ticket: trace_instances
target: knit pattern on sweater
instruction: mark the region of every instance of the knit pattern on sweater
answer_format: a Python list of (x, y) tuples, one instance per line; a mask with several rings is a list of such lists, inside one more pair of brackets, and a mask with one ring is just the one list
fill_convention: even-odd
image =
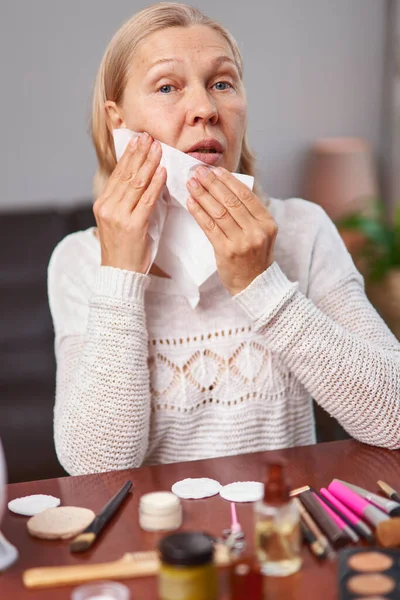
[(232, 299), (215, 273), (202, 291), (198, 307), (194, 310), (170, 280), (100, 266), (100, 247), (92, 229), (67, 236), (55, 249), (49, 267), (49, 298), (56, 334), (57, 382), (54, 424), (56, 449), (60, 462), (71, 475), (134, 467), (141, 465), (197, 459), (315, 443), (312, 397), (354, 437), (366, 443), (392, 448), (400, 448), (400, 345), (365, 297), (363, 281), (332, 222), (320, 207), (300, 199), (272, 200), (269, 208), (279, 227), (274, 264)]

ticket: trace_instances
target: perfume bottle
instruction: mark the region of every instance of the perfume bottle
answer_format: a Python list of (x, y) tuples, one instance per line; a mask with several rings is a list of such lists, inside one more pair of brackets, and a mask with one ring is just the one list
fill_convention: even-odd
[(289, 495), (289, 483), (286, 477), (286, 461), (276, 459), (268, 464), (263, 499), (254, 504), (255, 540), (257, 556), (261, 566), (262, 573), (266, 575), (279, 576), (286, 576), (296, 572), (301, 566), (301, 539), (300, 516), (296, 505)]

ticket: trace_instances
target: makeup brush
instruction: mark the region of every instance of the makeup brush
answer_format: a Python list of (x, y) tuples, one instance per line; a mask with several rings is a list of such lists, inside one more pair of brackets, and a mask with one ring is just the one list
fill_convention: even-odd
[(129, 479), (122, 487), (103, 508), (88, 527), (73, 540), (70, 545), (70, 552), (80, 552), (85, 551), (90, 548), (97, 538), (97, 537), (114, 515), (128, 494), (133, 484)]
[(321, 505), (327, 513), (338, 526), (352, 542), (357, 543), (360, 539), (358, 535), (354, 531), (332, 508), (325, 503), (325, 499), (315, 492), (313, 492), (315, 497), (317, 498)]
[(317, 497), (315, 497), (309, 486), (305, 486), (291, 491), (289, 493), (290, 497), (297, 496), (306, 509), (311, 515), (325, 534), (331, 543), (336, 549), (341, 547), (349, 542), (349, 538), (347, 536), (321, 505)]
[(328, 491), (342, 502), (349, 508), (368, 523), (375, 527), (382, 521), (391, 519), (390, 517), (379, 509), (371, 504), (366, 500), (341, 483), (337, 480), (333, 480), (328, 487)]
[(302, 488), (298, 488), (303, 491), (310, 490), (319, 501), (323, 507), (328, 513), (331, 517), (345, 534), (351, 542), (359, 542), (358, 532), (351, 520), (346, 517), (344, 513), (337, 508), (326, 496), (311, 486), (306, 485)]
[(400, 516), (400, 503), (394, 501), (390, 499), (384, 498), (380, 496), (353, 484), (351, 484), (342, 480), (336, 479), (333, 481), (340, 481), (344, 485), (364, 498), (369, 502), (376, 506), (381, 510), (392, 517), (396, 516)]
[(384, 547), (398, 547), (400, 544), (400, 517), (394, 517), (384, 521), (377, 524), (376, 531), (376, 538), (379, 543)]
[(357, 532), (359, 536), (365, 539), (368, 543), (373, 545), (375, 541), (374, 535), (372, 529), (363, 522), (358, 515), (354, 513), (334, 496), (325, 488), (321, 488), (320, 492), (323, 497), (325, 502), (334, 510), (335, 509), (338, 515), (344, 520)]
[(377, 484), (386, 496), (395, 501), (399, 503), (400, 503), (400, 496), (395, 490), (382, 480), (378, 480)]
[(317, 540), (317, 538), (311, 530), (306, 524), (302, 518), (300, 521), (301, 530), (304, 542), (308, 544), (312, 553), (318, 558), (322, 559), (327, 557), (326, 551), (322, 544)]
[[(364, 536), (358, 529), (354, 524), (351, 519), (349, 519), (345, 512), (339, 510), (339, 507), (323, 494), (319, 490), (319, 492), (314, 488), (310, 486), (304, 486), (303, 490), (310, 489), (324, 504), (324, 508), (326, 506), (338, 516), (347, 526), (345, 529), (347, 537), (354, 542), (359, 541), (354, 537), (360, 535)], [(372, 533), (370, 529), (370, 533)]]
[(324, 550), (325, 556), (331, 560), (335, 559), (336, 555), (335, 551), (328, 539), (321, 530), (312, 517), (305, 508), (297, 497), (294, 497), (294, 501), (299, 511), (301, 518), (312, 532)]

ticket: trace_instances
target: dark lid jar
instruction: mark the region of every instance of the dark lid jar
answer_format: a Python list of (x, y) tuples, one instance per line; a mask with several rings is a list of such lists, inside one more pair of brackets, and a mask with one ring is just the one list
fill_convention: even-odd
[(218, 596), (217, 573), (213, 562), (214, 546), (212, 539), (208, 535), (198, 532), (181, 532), (166, 536), (161, 541), (159, 545), (161, 560), (159, 579), (159, 592), (161, 600), (216, 600)]

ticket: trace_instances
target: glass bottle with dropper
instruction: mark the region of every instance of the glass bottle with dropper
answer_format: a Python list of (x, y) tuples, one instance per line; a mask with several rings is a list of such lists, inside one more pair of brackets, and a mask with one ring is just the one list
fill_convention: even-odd
[(301, 566), (301, 540), (300, 517), (297, 507), (293, 500), (289, 495), (289, 483), (286, 477), (286, 461), (277, 458), (267, 464), (267, 474), (265, 482), (263, 499), (254, 504), (255, 536), (256, 552), (263, 574), (274, 576), (286, 576), (298, 571)]

